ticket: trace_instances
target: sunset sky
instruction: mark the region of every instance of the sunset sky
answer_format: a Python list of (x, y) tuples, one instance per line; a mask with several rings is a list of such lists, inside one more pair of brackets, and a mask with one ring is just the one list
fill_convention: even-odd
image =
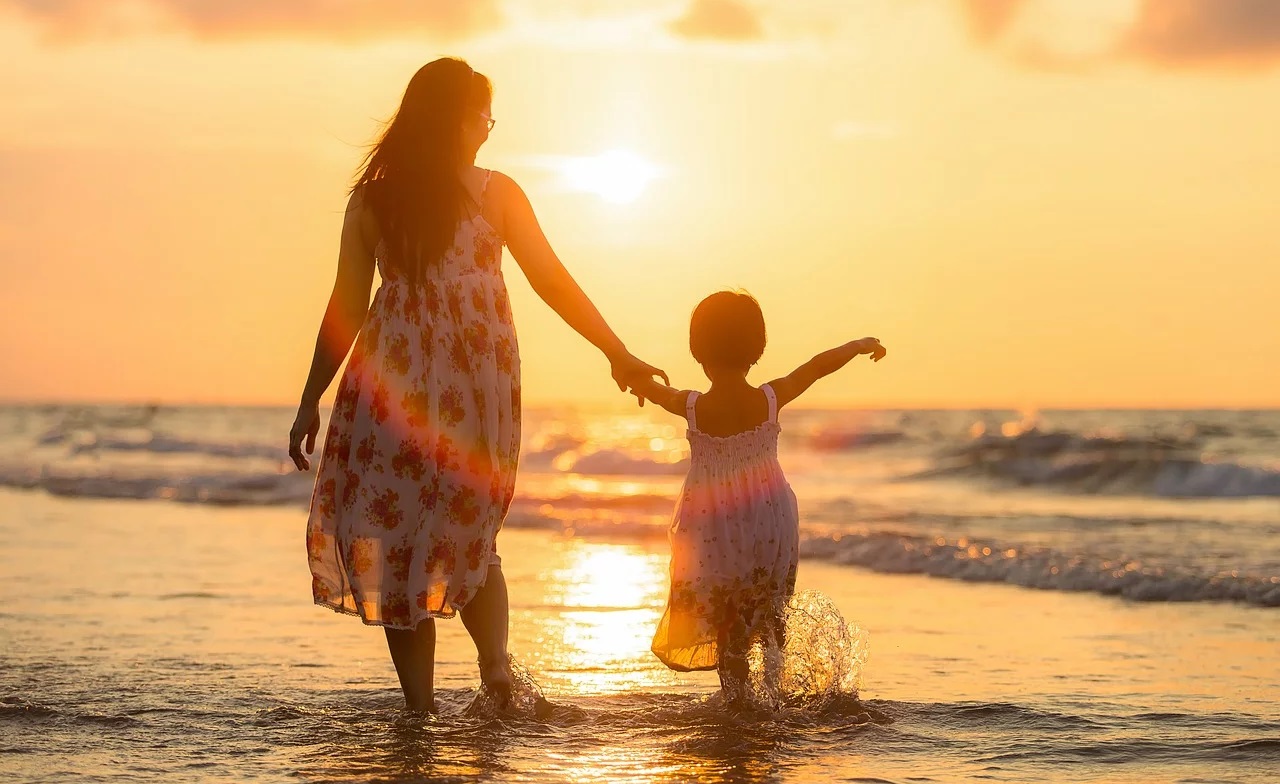
[[(762, 301), (771, 342), (753, 379), (760, 383), (845, 340), (874, 334), (890, 349), (882, 364), (859, 363), (816, 387), (806, 406), (1280, 406), (1280, 3), (1269, 0), (712, 0), (224, 0), (0, 0), (0, 266), (0, 397), (11, 400), (102, 400), (292, 404), (299, 397), (332, 278), (345, 195), (359, 158), (418, 66), (441, 55), (460, 55), (494, 80), (496, 126), (478, 161), (522, 183), (559, 255), (634, 353), (670, 371), (675, 386), (706, 384), (687, 350), (687, 316), (700, 298), (717, 289), (742, 286)], [(604, 361), (539, 302), (508, 258), (528, 400), (628, 403), (611, 386)]]

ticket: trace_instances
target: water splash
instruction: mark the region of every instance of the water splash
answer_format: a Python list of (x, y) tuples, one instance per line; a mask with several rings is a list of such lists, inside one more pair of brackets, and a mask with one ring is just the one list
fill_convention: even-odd
[(514, 656), (508, 655), (508, 660), (512, 683), (511, 698), (507, 706), (500, 705), (495, 694), (486, 687), (480, 687), (471, 702), (463, 712), (468, 718), (486, 718), (499, 717), (544, 720), (548, 718), (555, 709), (554, 705), (546, 699), (540, 686), (529, 671)]
[(782, 644), (770, 630), (753, 637), (748, 656), (749, 677), (746, 686), (746, 700), (752, 707), (777, 709), (783, 707), (818, 708), (832, 701), (857, 701), (863, 673), (869, 654), (869, 634), (859, 626), (846, 620), (829, 597), (817, 591), (807, 590), (794, 594), (781, 614), (784, 630)]

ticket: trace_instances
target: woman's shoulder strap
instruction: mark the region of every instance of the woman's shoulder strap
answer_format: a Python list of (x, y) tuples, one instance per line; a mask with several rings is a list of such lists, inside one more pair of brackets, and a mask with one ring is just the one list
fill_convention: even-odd
[(492, 179), (493, 170), (480, 168), (482, 178), (479, 192), (478, 207), (482, 209), (485, 205), (491, 179)]
[(690, 391), (687, 396), (685, 405), (686, 417), (689, 430), (697, 430), (695, 405), (699, 394), (697, 391)]

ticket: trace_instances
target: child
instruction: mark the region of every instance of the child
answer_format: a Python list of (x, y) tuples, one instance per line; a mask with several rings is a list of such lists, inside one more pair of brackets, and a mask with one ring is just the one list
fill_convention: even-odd
[(689, 348), (711, 382), (709, 392), (679, 391), (650, 380), (633, 390), (687, 421), (691, 455), (689, 471), (677, 504), (670, 533), (672, 549), (670, 597), (651, 649), (669, 667), (678, 671), (717, 669), (726, 700), (740, 702), (748, 675), (747, 654), (754, 636), (772, 633), (779, 647), (783, 646), (781, 610), (793, 592), (798, 558), (798, 515), (796, 498), (779, 466), (777, 411), (808, 389), (818, 379), (834, 372), (861, 353), (878, 362), (887, 352), (875, 338), (864, 338), (819, 354), (790, 374), (756, 388), (747, 381), (747, 373), (762, 355), (766, 341), (765, 323), (757, 301), (748, 294), (724, 291), (708, 296), (692, 312)]

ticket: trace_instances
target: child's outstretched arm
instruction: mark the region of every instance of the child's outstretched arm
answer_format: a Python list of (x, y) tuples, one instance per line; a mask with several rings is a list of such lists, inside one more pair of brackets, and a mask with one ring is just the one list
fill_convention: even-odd
[(876, 338), (869, 337), (850, 342), (817, 355), (788, 375), (770, 382), (780, 408), (798, 397), (804, 392), (818, 379), (834, 373), (860, 354), (869, 354), (876, 363), (886, 355), (886, 350)]
[(632, 385), (631, 391), (657, 404), (666, 410), (681, 417), (685, 416), (685, 405), (689, 394), (688, 390), (678, 390), (662, 384), (650, 377)]

